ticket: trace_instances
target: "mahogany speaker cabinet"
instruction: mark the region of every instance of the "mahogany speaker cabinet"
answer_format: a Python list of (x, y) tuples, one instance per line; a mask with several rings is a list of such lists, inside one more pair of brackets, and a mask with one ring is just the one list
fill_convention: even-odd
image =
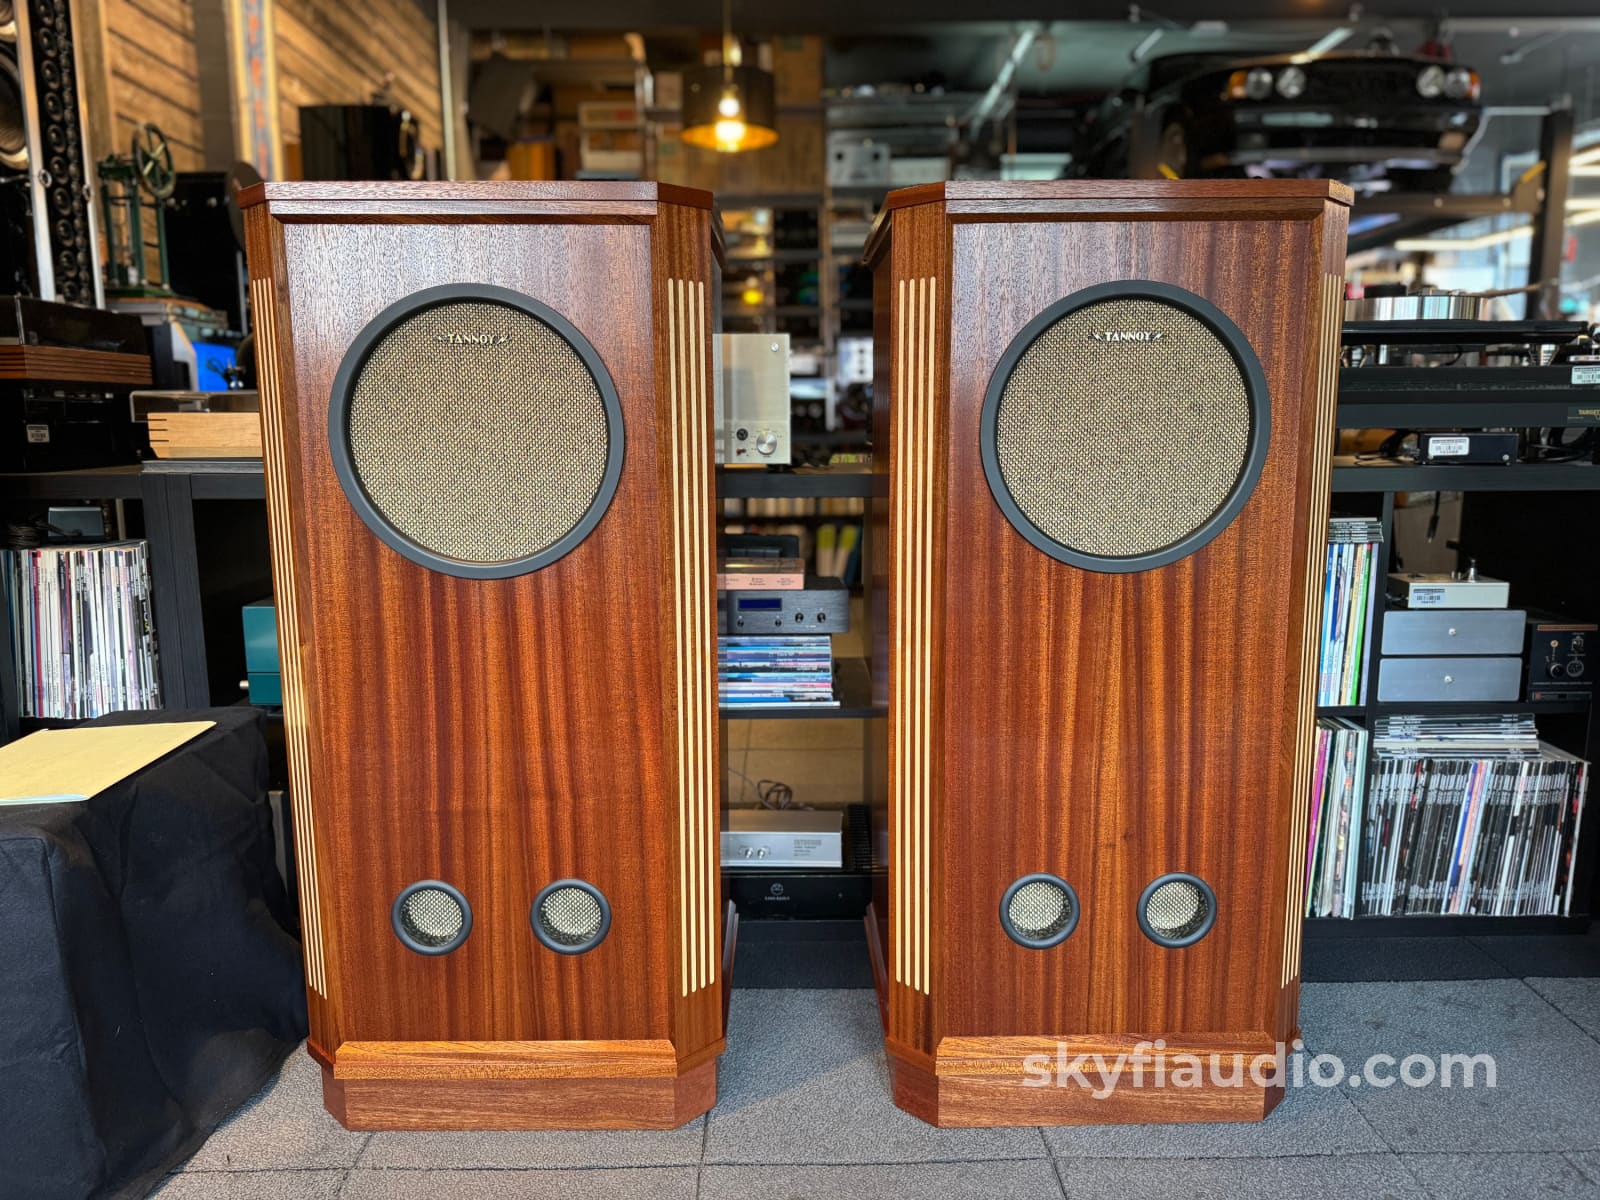
[[(1323, 181), (943, 183), (893, 192), (867, 250), (875, 272), (875, 469), (883, 479), (871, 516), (873, 674), (890, 714), (869, 755), (869, 785), (890, 850), (869, 918), (896, 1103), (938, 1125), (982, 1125), (1262, 1119), (1282, 1095), (1271, 1073), (1216, 1087), (1208, 1056), (1250, 1064), (1295, 1035), (1318, 631), (1349, 190)], [(1095, 1100), (1110, 1072), (1070, 1071), (1078, 1054), (1130, 1055), (1145, 1041), (1141, 1074)], [(1204, 1064), (1200, 1087), (1186, 1068), (1192, 1053)]]
[(712, 367), (713, 301), (720, 283), (714, 218), (707, 192), (633, 183), (265, 183), (242, 193), (263, 414), (265, 460), (313, 1056), (322, 1066), (326, 1107), (351, 1129), (676, 1127), (712, 1107), (724, 1019), (719, 902)]

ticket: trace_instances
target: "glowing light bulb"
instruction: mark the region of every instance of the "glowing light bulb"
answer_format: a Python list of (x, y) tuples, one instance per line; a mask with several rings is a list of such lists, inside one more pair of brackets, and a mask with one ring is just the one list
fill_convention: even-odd
[(731, 119), (741, 117), (742, 107), (738, 94), (730, 90), (721, 97), (718, 104), (718, 113), (724, 118)]
[(747, 133), (747, 125), (741, 120), (724, 118), (718, 120), (714, 126), (714, 136), (719, 148), (737, 149), (742, 143)]

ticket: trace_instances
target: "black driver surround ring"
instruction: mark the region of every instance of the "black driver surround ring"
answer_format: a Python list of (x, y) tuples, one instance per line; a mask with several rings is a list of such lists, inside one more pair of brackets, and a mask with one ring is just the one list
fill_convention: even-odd
[[(544, 303), (511, 289), (489, 284), (445, 284), (416, 291), (388, 306), (363, 326), (342, 359), (334, 378), (328, 408), (328, 445), (335, 473), (346, 498), (366, 526), (384, 543), (409, 560), (436, 572), (470, 579), (502, 579), (526, 574), (558, 561), (585, 540), (606, 514), (619, 482), (625, 458), (625, 433), (620, 400), (613, 381), (593, 345), (570, 321)], [(401, 322), (439, 305), (458, 302), (501, 303), (545, 324), (571, 348), (591, 376), (602, 403), (608, 441), (605, 464), (600, 484), (584, 515), (559, 539), (536, 553), (503, 562), (471, 562), (436, 553), (406, 536), (378, 510), (362, 483), (351, 452), (348, 416), (353, 394), (365, 364), (382, 338)]]
[[(999, 919), (1003, 930), (1012, 941), (1026, 949), (1043, 950), (1057, 945), (1064, 941), (1075, 931), (1082, 913), (1075, 889), (1061, 877), (1047, 872), (1035, 872), (1020, 877), (1007, 887), (999, 902)], [(1064, 926), (1045, 938), (1031, 937), (1015, 926), (1011, 918), (1010, 908), (1013, 898), (1026, 887), (1033, 884), (1047, 884), (1064, 892), (1070, 912)]]
[[(1144, 888), (1137, 903), (1136, 916), (1142, 932), (1154, 943), (1165, 948), (1178, 949), (1192, 945), (1204, 938), (1214, 927), (1217, 915), (1217, 900), (1213, 888), (1197, 875), (1184, 872), (1169, 872), (1154, 879)], [(1171, 938), (1158, 933), (1151, 925), (1146, 909), (1153, 895), (1163, 886), (1174, 883), (1190, 885), (1198, 892), (1206, 910), (1203, 920), (1197, 928), (1180, 938)]]
[[(554, 880), (538, 892), (529, 910), (530, 925), (537, 940), (546, 948), (558, 954), (570, 956), (582, 954), (593, 950), (606, 940), (612, 924), (612, 911), (608, 900), (600, 889), (587, 881), (574, 878)], [(598, 906), (600, 923), (595, 934), (587, 940), (576, 944), (563, 942), (552, 936), (545, 929), (542, 910), (547, 899), (562, 890), (575, 890), (586, 894)]]
[[(1102, 573), (1129, 573), (1163, 567), (1199, 550), (1223, 532), (1239, 514), (1254, 491), (1264, 467), (1271, 435), (1271, 407), (1269, 391), (1263, 368), (1243, 332), (1226, 314), (1205, 298), (1180, 287), (1154, 281), (1129, 279), (1088, 286), (1057, 300), (1035, 316), (1010, 342), (991, 375), (980, 414), (980, 453), (988, 488), (1009, 524), (1031, 544), (1059, 562)], [(1176, 306), (1206, 326), (1230, 353), (1244, 382), (1250, 411), (1249, 444), (1238, 477), (1221, 506), (1202, 524), (1172, 544), (1145, 554), (1120, 557), (1089, 554), (1060, 543), (1043, 532), (1022, 512), (1004, 479), (998, 457), (997, 426), (1002, 397), (1021, 358), (1045, 332), (1062, 318), (1091, 304), (1116, 300), (1150, 300)]]
[[(472, 908), (460, 890), (439, 880), (427, 879), (409, 884), (398, 894), (391, 907), (391, 926), (396, 936), (408, 949), (426, 956), (440, 956), (458, 949), (471, 933), (473, 922)], [(441, 892), (460, 907), (462, 924), (458, 932), (450, 941), (440, 944), (432, 944), (419, 941), (406, 927), (405, 915), (407, 902), (415, 893), (432, 891)]]

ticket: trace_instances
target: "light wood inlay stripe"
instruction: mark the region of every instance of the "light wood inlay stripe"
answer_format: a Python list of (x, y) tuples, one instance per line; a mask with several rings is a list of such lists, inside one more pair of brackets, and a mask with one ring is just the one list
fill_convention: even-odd
[(294, 828), (294, 849), (300, 894), (303, 951), (309, 986), (322, 997), (327, 997), (325, 960), (309, 756), (309, 722), (303, 675), (292, 536), (294, 526), (289, 496), (278, 340), (275, 287), (269, 277), (250, 281), (259, 347), (258, 359), (267, 503), (281, 663), (283, 704)]
[(1312, 449), (1314, 469), (1308, 518), (1311, 523), (1307, 546), (1302, 642), (1302, 663), (1297, 710), (1292, 817), (1287, 875), (1282, 986), (1299, 979), (1306, 899), (1310, 798), (1315, 752), (1315, 701), (1319, 661), (1322, 582), (1325, 571), (1332, 461), (1336, 420), (1336, 396), (1343, 301), (1343, 275), (1325, 274), (1321, 291), (1321, 335), (1317, 350), (1316, 419)]
[(707, 406), (707, 305), (704, 281), (668, 279), (668, 319), (669, 431), (673, 557), (677, 710), (680, 918), (680, 992), (686, 996), (715, 982), (717, 969), (716, 902), (719, 870), (713, 754), (716, 693), (706, 638), (714, 636), (710, 518), (712, 499), (708, 463), (710, 430)]
[(894, 547), (893, 687), (895, 692), (893, 817), (894, 835), (894, 952), (896, 981), (926, 994), (931, 990), (931, 893), (932, 687), (933, 556), (935, 459), (934, 365), (936, 317), (936, 279), (900, 280), (897, 291), (893, 441), (898, 483), (893, 500), (892, 524)]

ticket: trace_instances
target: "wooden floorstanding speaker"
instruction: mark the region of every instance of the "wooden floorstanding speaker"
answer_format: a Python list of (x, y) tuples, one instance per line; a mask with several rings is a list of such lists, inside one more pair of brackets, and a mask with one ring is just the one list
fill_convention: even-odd
[(713, 304), (720, 277), (710, 195), (661, 184), (267, 184), (243, 193), (262, 402), (266, 472), (313, 1056), (322, 1064), (326, 1106), (351, 1129), (676, 1127), (712, 1107), (724, 1017), (719, 900), (712, 370)]
[[(869, 752), (869, 781), (890, 858), (869, 917), (896, 1103), (938, 1125), (981, 1125), (1261, 1119), (1283, 1091), (1265, 1066), (1230, 1087), (1226, 1062), (1271, 1054), (1295, 1034), (1321, 588), (1349, 190), (1324, 181), (944, 183), (893, 192), (867, 250), (875, 272), (875, 468), (884, 483), (871, 513), (872, 671), (890, 711)], [(1127, 1052), (1117, 1087), (1096, 1099)]]

